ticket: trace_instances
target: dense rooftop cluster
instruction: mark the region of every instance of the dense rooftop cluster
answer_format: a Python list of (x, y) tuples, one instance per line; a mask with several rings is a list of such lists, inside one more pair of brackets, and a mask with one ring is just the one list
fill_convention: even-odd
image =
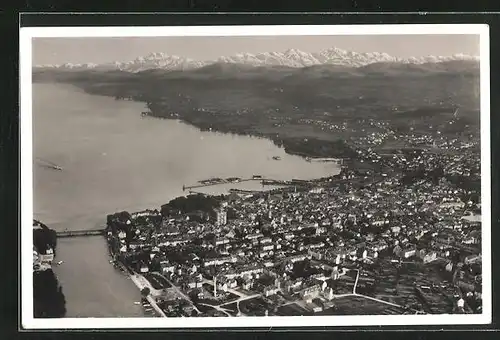
[[(146, 278), (148, 290), (166, 316), (211, 316), (341, 314), (466, 313), (481, 313), (481, 225), (477, 215), (480, 210), (479, 191), (456, 180), (456, 175), (473, 181), (479, 179), (479, 160), (472, 144), (466, 147), (458, 141), (450, 141), (445, 146), (457, 152), (414, 151), (387, 156), (367, 148), (359, 153), (359, 159), (371, 164), (392, 166), (363, 172), (345, 167), (340, 174), (326, 179), (297, 183), (284, 189), (252, 194), (233, 194), (217, 198), (194, 195), (184, 198), (182, 212), (178, 203), (162, 207), (161, 211), (149, 210), (132, 214), (125, 212), (108, 216), (108, 240), (117, 261), (126, 265), (137, 275)], [(195, 208), (189, 210), (189, 200), (196, 201)], [(205, 199), (211, 203), (200, 204)]]

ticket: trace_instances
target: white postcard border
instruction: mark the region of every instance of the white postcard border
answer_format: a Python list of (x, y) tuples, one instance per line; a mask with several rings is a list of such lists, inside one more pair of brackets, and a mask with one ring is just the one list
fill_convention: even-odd
[[(487, 324), (491, 322), (492, 295), (491, 282), (491, 189), (490, 146), (490, 102), (489, 25), (483, 24), (424, 25), (419, 24), (397, 25), (274, 26), (184, 26), (150, 27), (30, 27), (20, 28), (20, 137), (21, 153), (20, 157), (21, 173), (21, 230), (21, 281), (21, 320), (23, 329), (116, 329), (139, 328), (197, 328), (276, 327), (325, 326), (434, 325), (468, 325)], [(33, 236), (31, 231), (33, 217), (32, 120), (32, 37), (148, 37), (171, 36), (209, 36), (334, 35), (418, 35), (458, 34), (476, 34), (480, 36), (480, 98), (481, 120), (481, 198), (482, 206), (483, 314), (457, 315), (444, 314), (436, 315), (310, 316), (206, 318), (84, 318), (38, 319), (33, 318), (33, 294), (32, 253)]]

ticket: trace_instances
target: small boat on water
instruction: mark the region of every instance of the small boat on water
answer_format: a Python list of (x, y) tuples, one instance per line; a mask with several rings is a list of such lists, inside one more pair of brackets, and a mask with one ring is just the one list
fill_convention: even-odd
[(141, 303), (142, 302), (137, 302), (137, 301), (133, 303), (136, 305), (140, 305)]
[(38, 158), (37, 159), (41, 164), (41, 165), (46, 167), (52, 169), (60, 171), (64, 170), (60, 166), (54, 163), (44, 159)]
[(279, 156), (273, 156), (272, 159), (275, 160), (281, 160), (281, 157)]
[(60, 265), (64, 262), (62, 261), (63, 260), (59, 261), (55, 264)]

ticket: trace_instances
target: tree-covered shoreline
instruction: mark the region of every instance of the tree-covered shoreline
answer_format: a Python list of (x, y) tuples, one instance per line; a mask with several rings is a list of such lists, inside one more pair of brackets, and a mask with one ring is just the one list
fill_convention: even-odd
[(57, 244), (57, 235), (55, 230), (51, 229), (41, 222), (34, 220), (33, 227), (33, 253), (34, 257), (33, 270), (33, 303), (34, 309), (33, 313), (35, 318), (60, 318), (66, 316), (66, 300), (60, 284), (51, 266), (51, 254), (55, 255)]

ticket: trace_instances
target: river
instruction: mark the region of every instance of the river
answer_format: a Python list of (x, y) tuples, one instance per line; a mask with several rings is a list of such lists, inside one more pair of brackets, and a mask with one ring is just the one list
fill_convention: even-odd
[[(258, 174), (268, 178), (288, 180), (293, 178), (306, 179), (323, 177), (338, 173), (338, 165), (331, 163), (306, 162), (303, 158), (288, 154), (268, 140), (258, 138), (201, 131), (180, 121), (141, 117), (139, 113), (145, 109), (143, 103), (116, 100), (108, 97), (89, 95), (75, 87), (61, 84), (33, 84), (34, 217), (57, 230), (93, 229), (104, 224), (107, 214), (123, 210), (136, 211), (147, 208), (158, 208), (173, 198), (186, 194), (181, 188), (212, 177), (248, 177)], [(140, 300), (140, 294), (133, 283), (114, 269), (110, 263), (104, 239), (99, 237), (59, 239), (57, 258), (65, 262), (55, 268), (67, 300), (67, 317), (129, 317), (142, 315), (141, 308), (132, 302)], [(252, 190), (262, 188), (258, 182), (246, 182), (233, 187)], [(227, 190), (227, 186), (203, 188), (203, 192), (218, 193)], [(59, 172), (44, 165), (46, 161), (59, 165), (63, 170)], [(281, 156), (281, 161), (273, 160), (273, 156)]]

